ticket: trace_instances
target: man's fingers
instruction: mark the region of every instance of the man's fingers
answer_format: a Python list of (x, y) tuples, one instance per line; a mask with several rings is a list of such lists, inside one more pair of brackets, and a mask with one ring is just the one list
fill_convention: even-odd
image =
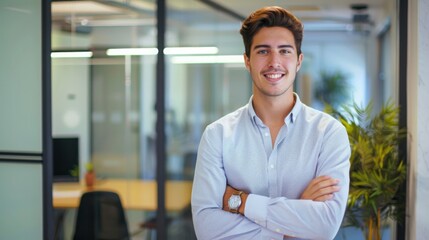
[(315, 178), (310, 182), (317, 183), (323, 181), (325, 181), (331, 179), (333, 179), (329, 176), (320, 176)]
[(316, 201), (324, 201), (329, 199), (332, 198), (333, 194), (334, 193), (339, 191), (341, 187), (337, 186), (340, 180), (332, 178), (328, 176), (319, 176), (311, 181), (303, 193), (301, 197), (301, 199), (308, 199)]
[(331, 195), (333, 196), (333, 193), (337, 192), (341, 189), (340, 188), (339, 186), (331, 186), (321, 189), (313, 194), (313, 199), (317, 199), (321, 197)]
[(323, 195), (315, 199), (312, 200), (314, 201), (324, 201), (329, 200), (333, 198), (333, 194), (326, 194), (328, 195)]
[(310, 188), (309, 189), (311, 194), (312, 194), (316, 193), (322, 189), (326, 189), (326, 187), (329, 191), (329, 187), (334, 186), (335, 186), (340, 182), (338, 181), (340, 180), (331, 178), (325, 179), (325, 178), (322, 180), (316, 181), (310, 184)]

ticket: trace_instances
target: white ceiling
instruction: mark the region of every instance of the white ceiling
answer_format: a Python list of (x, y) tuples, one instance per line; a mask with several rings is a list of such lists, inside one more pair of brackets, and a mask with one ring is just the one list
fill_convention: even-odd
[[(326, 30), (328, 31), (338, 29), (347, 30), (350, 26), (347, 26), (356, 22), (353, 21), (353, 16), (357, 14), (368, 14), (369, 18), (369, 21), (365, 23), (369, 27), (373, 27), (379, 23), (386, 14), (387, 2), (389, 0), (314, 0), (310, 1), (296, 0), (283, 0), (245, 1), (223, 0), (213, 0), (211, 1), (233, 11), (242, 16), (246, 16), (257, 9), (266, 6), (281, 6), (291, 11), (303, 21), (305, 26), (306, 31), (310, 30)], [(361, 4), (369, 6), (366, 10), (354, 10), (350, 7), (355, 4)]]
[(372, 11), (377, 11), (385, 7), (386, 3), (386, 0), (314, 0), (310, 1), (296, 0), (275, 0), (253, 1), (245, 1), (246, 4), (243, 4), (244, 1), (218, 0), (212, 1), (234, 10), (242, 15), (247, 15), (254, 10), (263, 6), (269, 6), (271, 5), (280, 6), (290, 10), (300, 17), (303, 18), (320, 18), (343, 17), (350, 17), (352, 13), (350, 6), (353, 4), (367, 4), (369, 9)]
[[(350, 5), (356, 3), (363, 4), (367, 4), (369, 8), (367, 12), (373, 15), (381, 11), (385, 8), (387, 0), (314, 0), (310, 1), (294, 0), (283, 1), (275, 0), (266, 0), (262, 1), (258, 0), (248, 0), (244, 1), (232, 0), (211, 0), (216, 4), (220, 5), (242, 16), (246, 16), (253, 11), (264, 6), (275, 5), (284, 7), (294, 12), (296, 15), (304, 20), (315, 20), (346, 19), (350, 19), (354, 12), (350, 9)], [(156, 0), (105, 0), (103, 1), (56, 1), (52, 2), (52, 7), (53, 17), (57, 19), (62, 16), (99, 16), (125, 15), (134, 16), (148, 12), (155, 12), (156, 8)], [(201, 1), (193, 0), (170, 0), (166, 2), (169, 10), (184, 11), (212, 12), (213, 10)]]
[[(205, 2), (209, 1), (226, 9), (240, 16), (244, 17), (260, 7), (272, 5), (284, 7), (290, 10), (300, 18), (304, 23), (306, 31), (315, 31), (349, 30), (353, 23), (353, 14), (369, 14), (369, 21), (365, 23), (365, 28), (373, 28), (380, 21), (379, 17), (385, 15), (387, 0), (314, 0), (310, 1), (296, 0), (244, 0), (167, 0), (168, 16), (168, 21), (178, 25), (190, 26), (194, 25), (208, 27), (216, 20), (216, 27), (222, 26), (226, 28), (237, 28), (237, 24), (242, 20), (225, 12), (221, 13)], [(156, 18), (156, 0), (113, 0), (91, 1), (72, 1), (52, 1), (52, 18), (54, 24), (69, 24), (77, 26), (84, 25), (91, 27), (124, 26), (135, 26), (154, 25)], [(368, 9), (363, 11), (352, 10), (350, 6), (357, 3), (368, 5)]]

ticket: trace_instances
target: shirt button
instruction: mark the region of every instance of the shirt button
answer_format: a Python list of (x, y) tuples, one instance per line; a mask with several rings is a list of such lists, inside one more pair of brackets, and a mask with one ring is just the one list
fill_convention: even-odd
[(265, 136), (268, 137), (269, 135), (268, 131), (267, 133), (266, 131)]
[(274, 166), (273, 163), (272, 165), (271, 163), (270, 168), (272, 168), (273, 170)]
[(280, 233), (280, 229), (278, 228), (277, 227), (276, 232)]

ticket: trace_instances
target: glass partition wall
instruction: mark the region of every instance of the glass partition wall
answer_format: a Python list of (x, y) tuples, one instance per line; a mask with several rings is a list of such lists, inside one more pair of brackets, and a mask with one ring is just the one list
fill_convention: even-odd
[[(166, 164), (167, 180), (192, 180), (199, 141), (205, 126), (211, 122), (247, 103), (251, 94), (251, 81), (243, 63), (243, 50), (241, 37), (238, 33), (241, 19), (235, 18), (223, 12), (213, 8), (201, 1), (192, 1), (192, 5), (187, 0), (168, 0), (167, 9), (166, 45), (168, 49), (183, 49), (187, 51), (166, 54), (166, 115), (167, 159)], [(193, 229), (190, 204), (178, 212), (168, 211), (168, 215), (173, 219), (167, 229), (168, 239), (196, 239)], [(188, 191), (181, 194), (190, 194)]]
[(0, 224), (0, 239), (42, 239), (48, 236), (50, 230), (49, 225), (52, 221), (49, 217), (49, 200), (50, 190), (46, 189), (45, 181), (50, 181), (50, 177), (46, 174), (49, 170), (49, 143), (49, 128), (46, 119), (49, 115), (49, 107), (44, 104), (50, 102), (44, 97), (47, 89), (50, 74), (48, 72), (50, 64), (44, 56), (49, 50), (49, 36), (45, 33), (49, 31), (49, 24), (45, 25), (46, 16), (50, 15), (44, 8), (47, 1), (38, 0), (34, 1), (22, 0), (14, 1), (6, 0), (0, 2), (0, 19), (1, 39), (0, 50), (2, 54), (0, 58), (0, 109), (1, 113), (0, 122), (0, 189), (1, 193), (0, 202), (1, 209)]
[[(97, 176), (95, 189), (109, 189), (110, 180), (127, 180), (123, 200), (127, 213), (130, 232), (137, 233), (134, 237), (154, 236), (153, 231), (139, 231), (141, 223), (155, 214), (156, 204), (153, 209), (128, 207), (128, 197), (139, 193), (132, 192), (133, 180), (154, 181), (156, 176), (156, 131), (155, 72), (157, 51), (156, 46), (155, 3), (140, 1), (113, 4), (106, 2), (68, 1), (55, 1), (52, 6), (53, 12), (52, 54), (53, 76), (53, 137), (79, 137), (79, 155), (80, 193), (90, 190), (84, 186), (87, 162), (92, 163)], [(194, 235), (190, 217), (190, 190), (199, 139), (205, 126), (210, 122), (246, 103), (250, 97), (251, 83), (244, 69), (240, 36), (236, 34), (241, 22), (200, 2), (196, 2), (194, 8), (189, 9), (189, 1), (171, 1), (167, 3), (166, 56), (166, 118), (165, 123), (167, 157), (166, 162), (166, 205), (171, 224), (166, 228), (169, 239), (180, 239), (180, 234), (188, 237)], [(76, 210), (67, 210), (63, 215), (63, 235), (66, 239), (73, 236), (75, 226)], [(223, 23), (230, 25), (224, 32), (228, 37), (218, 35)], [(142, 196), (142, 201), (154, 200), (156, 196)], [(218, 26), (206, 28), (202, 20)], [(55, 183), (53, 188), (64, 187), (65, 183)], [(172, 188), (177, 189), (173, 197), (168, 191)], [(207, 62), (201, 62), (201, 58), (205, 59), (219, 57)], [(83, 12), (76, 9), (87, 9)]]
[[(58, 196), (78, 195), (93, 189), (118, 190), (126, 212), (128, 228), (134, 239), (154, 239), (157, 235), (155, 230), (142, 229), (149, 224), (141, 224), (156, 216), (157, 203), (156, 180), (156, 120), (156, 85), (157, 37), (156, 12), (157, 0), (116, 1), (52, 1), (52, 69), (53, 137), (79, 137), (79, 161), (80, 189), (70, 191), (72, 183), (54, 183), (54, 206), (56, 190)], [(166, 85), (162, 96), (165, 100), (165, 114), (166, 154), (165, 165), (167, 225), (167, 239), (195, 239), (190, 209), (190, 196), (197, 149), (202, 132), (207, 124), (247, 103), (252, 93), (252, 83), (243, 61), (244, 48), (239, 30), (244, 17), (252, 11), (265, 5), (276, 5), (274, 1), (246, 1), (246, 8), (238, 1), (210, 1), (166, 0), (165, 67)], [(303, 45), (304, 63), (295, 83), (295, 88), (304, 103), (317, 108), (324, 108), (317, 92), (330, 90), (323, 87), (325, 73), (333, 74), (342, 73), (347, 84), (343, 103), (355, 101), (365, 105), (368, 101), (383, 102), (383, 94), (373, 94), (390, 88), (395, 82), (381, 81), (377, 75), (378, 53), (377, 37), (382, 29), (396, 29), (395, 22), (387, 20), (394, 17), (396, 6), (380, 0), (370, 6), (370, 11), (358, 14), (368, 14), (371, 19), (369, 23), (352, 23), (354, 13), (348, 6), (338, 4), (339, 18), (323, 18), (326, 9), (334, 9), (332, 0), (323, 5), (301, 5), (299, 1), (292, 1), (286, 6), (304, 20), (305, 32)], [(56, 208), (62, 219), (57, 230), (64, 239), (71, 239), (74, 231), (77, 205), (76, 198), (74, 205), (61, 205), (61, 200)], [(97, 177), (94, 188), (86, 188), (84, 178), (88, 161), (92, 163)], [(394, 59), (385, 59), (382, 64), (387, 69), (395, 64)], [(393, 36), (389, 46), (396, 46)], [(66, 195), (63, 189), (69, 189)]]
[[(139, 1), (130, 3), (119, 1), (53, 1), (52, 6), (52, 50), (53, 138), (72, 137), (79, 139), (79, 171), (73, 173), (79, 175), (79, 182), (54, 182), (54, 206), (57, 211), (56, 238), (72, 239), (76, 225), (76, 218), (80, 195), (85, 192), (94, 190), (113, 191), (118, 193), (126, 214), (128, 230), (133, 237), (143, 239), (155, 232), (141, 228), (142, 224), (155, 215), (157, 194), (155, 176), (156, 169), (155, 142), (156, 136), (155, 129), (156, 113), (155, 109), (156, 31), (156, 3)], [(96, 175), (95, 186), (86, 187), (85, 175), (88, 171), (89, 163), (94, 170)], [(64, 200), (74, 198), (72, 204)]]

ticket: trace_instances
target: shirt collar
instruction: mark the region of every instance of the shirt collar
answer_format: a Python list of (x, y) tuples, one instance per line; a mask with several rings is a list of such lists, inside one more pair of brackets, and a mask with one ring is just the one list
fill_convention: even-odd
[[(292, 110), (286, 117), (284, 120), (286, 125), (287, 124), (290, 123), (294, 123), (299, 113), (302, 108), (303, 104), (300, 99), (298, 95), (299, 94), (294, 93), (295, 102), (294, 106)], [(263, 126), (265, 126), (264, 125), (261, 119), (257, 116), (253, 107), (252, 101), (253, 99), (253, 95), (252, 95), (249, 100), (248, 105), (248, 111), (249, 115), (251, 118), (252, 122), (253, 122), (258, 125)]]

